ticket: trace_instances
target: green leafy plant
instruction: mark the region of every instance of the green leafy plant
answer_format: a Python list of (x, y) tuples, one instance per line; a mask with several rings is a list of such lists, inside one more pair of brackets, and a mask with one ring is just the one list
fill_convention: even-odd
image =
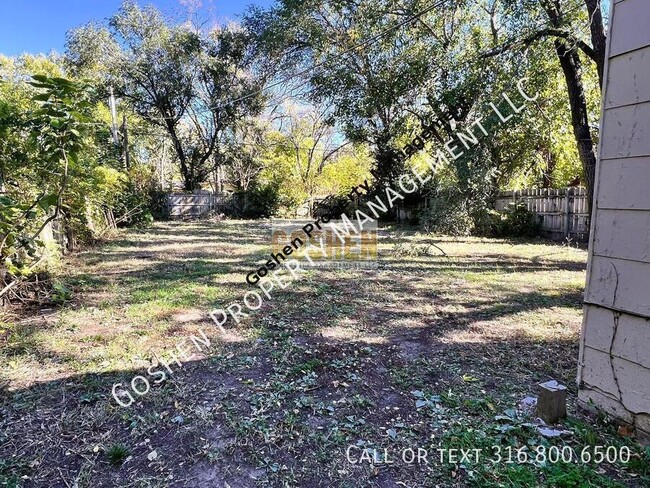
[(493, 222), (491, 228), (491, 232), (494, 237), (535, 237), (539, 235), (540, 225), (534, 213), (528, 210), (525, 203), (521, 202), (517, 204), (512, 204), (503, 212), (496, 212), (492, 214)]
[(63, 303), (66, 301), (70, 300), (72, 296), (72, 292), (66, 287), (60, 283), (55, 283), (53, 286), (53, 291), (51, 295), (52, 300), (57, 303)]
[[(3, 179), (20, 188), (21, 180), (28, 176), (33, 184), (34, 193), (25, 195), (21, 192), (0, 197), (0, 253), (7, 274), (16, 278), (30, 275), (39, 257), (38, 252), (43, 246), (40, 236), (48, 224), (59, 217), (62, 212), (71, 177), (79, 171), (81, 164), (80, 158), (89, 121), (87, 113), (91, 106), (90, 89), (87, 85), (73, 83), (65, 79), (36, 75), (30, 85), (39, 90), (31, 99), (39, 107), (16, 120), (0, 119), (0, 130), (5, 134), (21, 134), (26, 138), (19, 155), (11, 154), (19, 163), (12, 163), (13, 159), (6, 158), (7, 154), (1, 154)], [(3, 276), (5, 282), (13, 280), (9, 277)]]
[(130, 449), (125, 445), (121, 443), (116, 443), (109, 447), (106, 451), (106, 456), (110, 464), (114, 466), (120, 466), (130, 454)]
[(246, 218), (267, 218), (275, 215), (279, 206), (279, 197), (277, 185), (273, 184), (257, 184), (245, 191), (236, 193), (241, 206), (241, 215)]

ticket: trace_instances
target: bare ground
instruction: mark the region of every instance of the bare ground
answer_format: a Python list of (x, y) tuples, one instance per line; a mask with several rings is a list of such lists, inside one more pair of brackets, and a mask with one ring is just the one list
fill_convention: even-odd
[[(269, 226), (264, 223), (231, 221), (214, 223), (162, 223), (143, 231), (128, 231), (104, 246), (69, 259), (65, 279), (74, 292), (73, 301), (59, 310), (42, 310), (6, 318), (0, 328), (3, 396), (0, 406), (0, 486), (94, 487), (403, 486), (648, 486), (648, 454), (604, 419), (576, 409), (575, 376), (586, 251), (540, 242), (513, 242), (467, 238), (439, 238), (391, 228), (381, 230), (379, 270), (313, 270), (277, 294), (243, 322), (221, 333), (207, 317), (207, 310), (238, 300), (251, 288), (243, 278), (269, 251)], [(211, 347), (192, 354), (182, 367), (171, 363), (173, 373), (130, 407), (119, 407), (111, 395), (111, 386), (142, 374), (201, 329), (211, 338)], [(539, 433), (533, 412), (523, 399), (535, 394), (535, 385), (552, 378), (569, 387), (569, 418), (557, 427), (563, 435), (549, 440)], [(629, 463), (543, 463), (534, 457), (552, 446), (569, 447), (578, 453), (599, 444), (631, 449)], [(439, 459), (436, 448), (481, 449), (481, 459)], [(530, 453), (525, 463), (497, 461), (493, 453), (511, 448)], [(410, 449), (428, 452), (428, 459), (408, 463)], [(377, 452), (373, 461), (361, 454)]]

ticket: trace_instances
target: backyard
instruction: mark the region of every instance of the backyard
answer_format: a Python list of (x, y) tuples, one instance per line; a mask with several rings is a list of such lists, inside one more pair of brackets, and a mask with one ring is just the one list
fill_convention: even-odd
[[(221, 333), (206, 312), (239, 299), (251, 288), (244, 276), (270, 253), (268, 221), (160, 222), (147, 229), (121, 231), (114, 240), (65, 259), (62, 273), (72, 296), (62, 307), (21, 312), (1, 325), (0, 486), (43, 487), (170, 487), (327, 486), (361, 487), (544, 486), (560, 487), (649, 486), (647, 455), (610, 420), (577, 409), (575, 381), (587, 252), (574, 246), (534, 241), (438, 237), (389, 226), (379, 229), (379, 265), (377, 270), (313, 269), (280, 292), (240, 324), (229, 323)], [(111, 394), (112, 385), (145, 374), (157, 357), (168, 356), (182, 338), (198, 335), (201, 328), (212, 344), (171, 373), (128, 408), (119, 406)], [(559, 426), (545, 429), (537, 423), (531, 401), (538, 383), (554, 379), (568, 387), (568, 418)], [(629, 462), (547, 462), (535, 456), (553, 446), (570, 447), (579, 456), (584, 446), (629, 446)], [(453, 455), (436, 449), (480, 449), (480, 459)], [(409, 460), (409, 452), (429, 452), (427, 459)], [(517, 461), (517, 452), (528, 453), (524, 462)]]

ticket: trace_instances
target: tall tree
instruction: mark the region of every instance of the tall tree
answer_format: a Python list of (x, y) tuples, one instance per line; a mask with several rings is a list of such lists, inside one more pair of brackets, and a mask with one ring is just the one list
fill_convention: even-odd
[[(215, 167), (215, 158), (220, 134), (238, 119), (261, 109), (260, 80), (251, 75), (250, 69), (254, 60), (248, 33), (237, 27), (215, 29), (207, 34), (184, 25), (175, 25), (169, 22), (153, 7), (142, 8), (132, 2), (126, 2), (115, 16), (109, 20), (108, 27), (88, 25), (74, 31), (68, 36), (67, 57), (71, 65), (80, 71), (100, 64), (106, 84), (114, 87), (117, 94), (127, 100), (136, 113), (152, 124), (161, 127), (171, 140), (186, 190), (195, 190), (206, 180)], [(105, 42), (98, 43), (93, 40), (98, 38)]]
[(375, 156), (375, 174), (378, 184), (391, 182), (403, 171), (395, 150), (395, 141), (406, 129), (411, 116), (408, 110), (418, 106), (418, 88), (427, 83), (435, 84), (441, 60), (452, 51), (462, 49), (461, 29), (463, 10), (459, 7), (464, 1), (451, 6), (446, 1), (432, 6), (431, 2), (416, 1), (403, 8), (392, 1), (348, 0), (341, 1), (319, 0), (296, 3), (288, 0), (282, 0), (268, 12), (255, 11), (246, 21), (262, 33), (261, 42), (269, 53), (282, 56), (291, 68), (288, 72), (298, 72), (312, 88), (308, 93), (310, 101), (332, 105), (331, 116), (351, 141), (370, 144)]
[[(594, 136), (590, 124), (590, 117), (584, 79), (583, 53), (585, 58), (594, 62), (602, 89), (606, 39), (600, 0), (549, 0), (516, 2), (511, 0), (505, 3), (506, 8), (514, 10), (517, 17), (527, 19), (525, 23), (532, 32), (526, 36), (505, 42), (484, 54), (484, 58), (500, 55), (509, 50), (528, 46), (540, 40), (552, 39), (555, 52), (564, 75), (571, 113), (571, 120), (576, 144), (583, 169), (588, 196), (588, 206), (592, 209), (596, 160)], [(588, 22), (591, 44), (574, 31), (579, 22)], [(545, 26), (537, 26), (540, 13), (549, 19)]]

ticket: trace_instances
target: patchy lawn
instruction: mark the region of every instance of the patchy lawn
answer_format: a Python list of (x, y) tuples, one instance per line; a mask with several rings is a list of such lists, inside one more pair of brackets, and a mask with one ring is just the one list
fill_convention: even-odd
[[(148, 230), (126, 232), (103, 247), (69, 259), (66, 280), (74, 291), (74, 300), (61, 310), (42, 310), (27, 317), (11, 317), (0, 325), (2, 403), (0, 407), (0, 486), (43, 487), (240, 487), (265, 486), (498, 487), (586, 487), (647, 486), (650, 481), (649, 455), (604, 419), (577, 410), (575, 379), (586, 251), (538, 242), (438, 238), (393, 228), (380, 230), (379, 270), (314, 270), (274, 296), (255, 314), (223, 335), (206, 316), (208, 310), (241, 298), (249, 288), (244, 277), (270, 250), (270, 226), (257, 222), (227, 221), (215, 223), (161, 223)], [(211, 338), (212, 348), (190, 359), (128, 408), (119, 407), (110, 395), (113, 383), (144, 375), (157, 356), (168, 357), (177, 343), (200, 329)], [(563, 435), (551, 438), (541, 436), (529, 403), (538, 383), (554, 378), (569, 387), (569, 418), (555, 429)], [(597, 445), (631, 448), (629, 463), (544, 462), (544, 455), (569, 447), (578, 454)], [(439, 449), (479, 449), (480, 459), (448, 451), (441, 462)]]

